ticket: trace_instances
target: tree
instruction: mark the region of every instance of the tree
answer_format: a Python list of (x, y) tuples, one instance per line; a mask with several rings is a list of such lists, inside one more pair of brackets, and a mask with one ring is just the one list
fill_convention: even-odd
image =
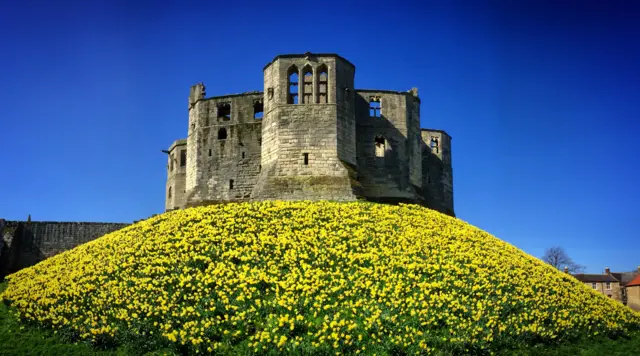
[(585, 266), (575, 263), (568, 255), (562, 247), (556, 246), (547, 249), (542, 259), (545, 262), (551, 265), (559, 270), (563, 270), (567, 268), (569, 273), (583, 273), (585, 269)]

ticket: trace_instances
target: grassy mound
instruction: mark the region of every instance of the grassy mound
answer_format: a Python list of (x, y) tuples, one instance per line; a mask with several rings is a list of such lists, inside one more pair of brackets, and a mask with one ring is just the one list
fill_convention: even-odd
[(618, 334), (640, 329), (640, 315), (594, 292), (572, 277), (558, 271), (518, 249), (466, 223), (430, 210), (413, 205), (393, 206), (363, 203), (299, 202), (262, 202), (201, 207), (166, 213), (138, 223), (51, 258), (8, 277), (9, 285), (0, 298), (15, 307), (21, 319), (54, 329), (63, 334), (101, 344), (134, 343), (143, 349), (170, 348), (183, 352), (325, 354), (338, 352), (359, 353), (411, 353), (444, 350), (456, 353), (480, 352), (537, 343), (552, 343), (586, 335)]

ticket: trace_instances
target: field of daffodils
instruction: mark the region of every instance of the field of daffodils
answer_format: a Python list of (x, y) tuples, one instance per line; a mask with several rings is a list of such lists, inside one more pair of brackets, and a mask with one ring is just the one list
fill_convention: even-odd
[(442, 349), (449, 353), (483, 353), (521, 345), (564, 342), (583, 335), (620, 334), (640, 329), (640, 314), (596, 293), (583, 284), (509, 244), (462, 221), (419, 206), (409, 205), (393, 206), (369, 203), (305, 202), (258, 202), (209, 206), (169, 212), (135, 224), (58, 255), (8, 277), (8, 286), (0, 299), (11, 306), (25, 322), (52, 329), (61, 334), (105, 346), (129, 342), (164, 347), (187, 353), (248, 354), (430, 354)]

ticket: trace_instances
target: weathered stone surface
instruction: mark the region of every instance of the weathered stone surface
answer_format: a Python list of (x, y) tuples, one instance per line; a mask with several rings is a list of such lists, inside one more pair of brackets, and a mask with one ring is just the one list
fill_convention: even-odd
[[(451, 138), (442, 130), (420, 130), (420, 101), (416, 87), (406, 92), (354, 89), (355, 66), (339, 55), (306, 53), (298, 55), (279, 55), (264, 67), (264, 91), (206, 98), (205, 84), (194, 85), (189, 96), (188, 138), (174, 142), (169, 151), (169, 162), (174, 161), (175, 170), (168, 169), (166, 210), (210, 203), (253, 200), (324, 200), (349, 200), (364, 199), (389, 203), (406, 202), (418, 203), (454, 216), (450, 145)], [(438, 138), (438, 152), (433, 153), (429, 143), (432, 136)], [(186, 148), (187, 161), (184, 167), (179, 165), (180, 152)], [(380, 109), (372, 115), (369, 108), (372, 100), (380, 103)], [(256, 108), (263, 108), (262, 118), (253, 118)]]
[(0, 251), (0, 279), (9, 274), (32, 265), (47, 258), (114, 231), (125, 227), (129, 224), (117, 223), (64, 222), (8, 221), (1, 220), (0, 225), (0, 232), (4, 245)]

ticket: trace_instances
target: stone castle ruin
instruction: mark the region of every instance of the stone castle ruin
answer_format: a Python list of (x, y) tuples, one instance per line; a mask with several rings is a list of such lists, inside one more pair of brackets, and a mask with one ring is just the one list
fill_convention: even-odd
[[(355, 65), (335, 54), (305, 54), (298, 55), (279, 55), (264, 67), (264, 92), (252, 92), (206, 98), (204, 84), (193, 85), (189, 98), (189, 118), (187, 139), (175, 141), (167, 151), (169, 158), (165, 209), (170, 210), (197, 205), (234, 201), (271, 200), (329, 200), (350, 201), (359, 199), (389, 203), (416, 203), (454, 216), (453, 201), (451, 151), (451, 138), (444, 130), (420, 129), (420, 101), (416, 88), (403, 92), (354, 88)], [(25, 221), (7, 221), (0, 218), (0, 278), (54, 255), (129, 225), (125, 223), (31, 221), (30, 217)]]
[(344, 201), (363, 200), (391, 203), (417, 203), (453, 216), (453, 181), (451, 159), (451, 137), (442, 130), (420, 128), (420, 101), (416, 87), (404, 93), (387, 90), (354, 89), (355, 65), (338, 55), (305, 53), (277, 56), (263, 68), (265, 90), (206, 98), (204, 83), (192, 85), (188, 105), (188, 138), (175, 141), (166, 152), (168, 156), (165, 210), (170, 210), (205, 204), (234, 201), (277, 200), (333, 200)]

